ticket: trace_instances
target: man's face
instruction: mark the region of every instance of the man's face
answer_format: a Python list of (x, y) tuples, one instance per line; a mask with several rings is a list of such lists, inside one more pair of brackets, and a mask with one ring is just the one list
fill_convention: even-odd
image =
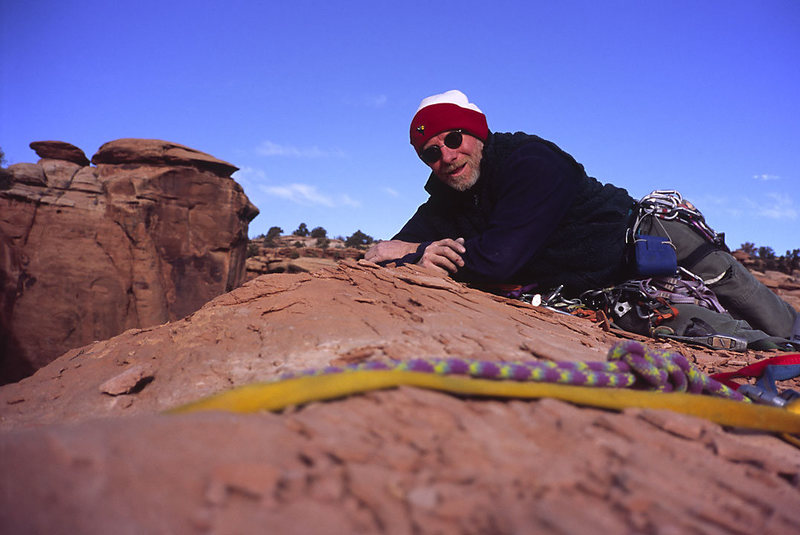
[(448, 186), (458, 191), (464, 191), (470, 188), (477, 182), (480, 172), (480, 163), (484, 145), (482, 141), (466, 133), (462, 134), (462, 142), (460, 146), (454, 149), (447, 146), (444, 140), (451, 131), (447, 131), (435, 136), (424, 145), (423, 150), (435, 145), (439, 146), (441, 153), (441, 158), (434, 162), (427, 164), (438, 178)]

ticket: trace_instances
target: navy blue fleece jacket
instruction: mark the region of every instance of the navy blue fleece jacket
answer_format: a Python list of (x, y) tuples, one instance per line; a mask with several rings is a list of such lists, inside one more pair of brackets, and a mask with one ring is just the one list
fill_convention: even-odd
[(490, 133), (484, 146), (478, 183), (466, 192), (456, 192), (431, 175), (425, 187), (430, 197), (393, 239), (423, 243), (416, 253), (402, 260), (408, 262), (417, 261), (430, 242), (446, 238), (465, 238), (464, 266), (453, 276), (458, 280), (481, 283), (539, 283), (543, 288), (563, 284), (567, 291), (576, 292), (620, 282), (629, 277), (625, 265), (625, 231), (634, 201), (624, 189), (602, 184), (587, 175), (581, 165), (554, 144), (538, 137), (520, 133)]

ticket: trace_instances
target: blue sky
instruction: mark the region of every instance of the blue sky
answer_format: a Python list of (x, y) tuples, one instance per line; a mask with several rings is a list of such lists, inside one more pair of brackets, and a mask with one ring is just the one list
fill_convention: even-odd
[(91, 156), (104, 142), (125, 137), (158, 138), (185, 144), (241, 167), (235, 176), (261, 213), (250, 225), (251, 237), (277, 224), (289, 233), (301, 222), (326, 228), (330, 235), (348, 235), (359, 229), (377, 238), (390, 239), (425, 198), (427, 171), (408, 144), (408, 124), (421, 98), (457, 87), (485, 112), (492, 131), (526, 131), (550, 139), (583, 163), (590, 175), (625, 188), (636, 198), (656, 188), (680, 190), (705, 213), (707, 221), (737, 248), (744, 240), (771, 246), (779, 253), (800, 246), (800, 3), (796, 0), (720, 1), (401, 2), (359, 1), (140, 1), (0, 0), (0, 144), (9, 163), (37, 161), (29, 142), (52, 139), (74, 143)]

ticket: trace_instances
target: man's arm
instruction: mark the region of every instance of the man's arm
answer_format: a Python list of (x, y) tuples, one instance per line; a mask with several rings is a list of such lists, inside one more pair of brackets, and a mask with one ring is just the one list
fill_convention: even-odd
[(365, 252), (365, 259), (376, 263), (386, 261), (399, 259), (409, 254), (415, 253), (420, 244), (416, 243), (407, 242), (400, 240), (389, 240), (375, 243)]
[(406, 242), (399, 240), (382, 241), (375, 244), (368, 249), (365, 255), (366, 260), (374, 262), (381, 262), (401, 259), (407, 257), (409, 261), (437, 271), (444, 275), (457, 272), (465, 264), (462, 256), (466, 251), (463, 237), (455, 240), (445, 239), (423, 244)]
[(438, 232), (436, 209), (430, 199), (419, 207), (415, 213), (392, 240), (379, 242), (370, 247), (364, 256), (366, 260), (378, 263), (396, 260), (405, 263), (415, 263), (439, 271), (444, 275), (455, 272), (465, 264), (462, 256), (465, 252), (463, 238), (454, 239), (446, 238)]

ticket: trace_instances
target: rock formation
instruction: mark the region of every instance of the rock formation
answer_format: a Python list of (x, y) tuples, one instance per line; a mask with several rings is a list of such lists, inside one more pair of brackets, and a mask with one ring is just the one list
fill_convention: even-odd
[[(458, 397), (411, 388), (377, 392), (270, 413), (247, 415), (200, 413), (180, 416), (163, 414), (164, 410), (237, 385), (272, 379), (284, 372), (335, 364), (427, 357), (469, 357), (497, 361), (528, 359), (601, 361), (617, 336), (588, 321), (490, 295), (435, 276), (417, 267), (382, 268), (364, 261), (347, 260), (314, 273), (263, 275), (210, 302), (186, 318), (158, 326), (130, 330), (110, 339), (73, 349), (23, 381), (0, 388), (0, 521), (9, 532), (193, 532), (234, 533), (268, 531), (278, 533), (792, 533), (800, 531), (800, 459), (795, 448), (769, 434), (732, 432), (710, 422), (665, 411), (631, 410), (619, 413), (579, 407), (553, 400), (513, 401)], [(679, 350), (706, 372), (731, 370), (769, 354), (716, 352), (631, 336), (647, 344)]]
[(92, 158), (93, 167), (80, 149), (65, 142), (45, 141), (30, 144), (41, 158), (37, 164), (23, 163), (10, 166), (0, 194), (0, 383), (16, 380), (51, 361), (68, 349), (111, 337), (129, 328), (149, 326), (184, 317), (214, 297), (239, 286), (244, 280), (248, 222), (258, 213), (231, 175), (237, 168), (207, 154), (176, 144), (157, 140), (123, 139), (104, 144)]
[(302, 237), (291, 235), (279, 236), (268, 242), (265, 238), (257, 238), (250, 240), (248, 247), (248, 256), (246, 264), (247, 278), (249, 280), (265, 274), (278, 273), (303, 273), (313, 272), (323, 268), (335, 266), (338, 261), (348, 258), (353, 259), (363, 258), (365, 250), (345, 246), (344, 241), (337, 239), (326, 239), (327, 247), (319, 247), (317, 238)]

